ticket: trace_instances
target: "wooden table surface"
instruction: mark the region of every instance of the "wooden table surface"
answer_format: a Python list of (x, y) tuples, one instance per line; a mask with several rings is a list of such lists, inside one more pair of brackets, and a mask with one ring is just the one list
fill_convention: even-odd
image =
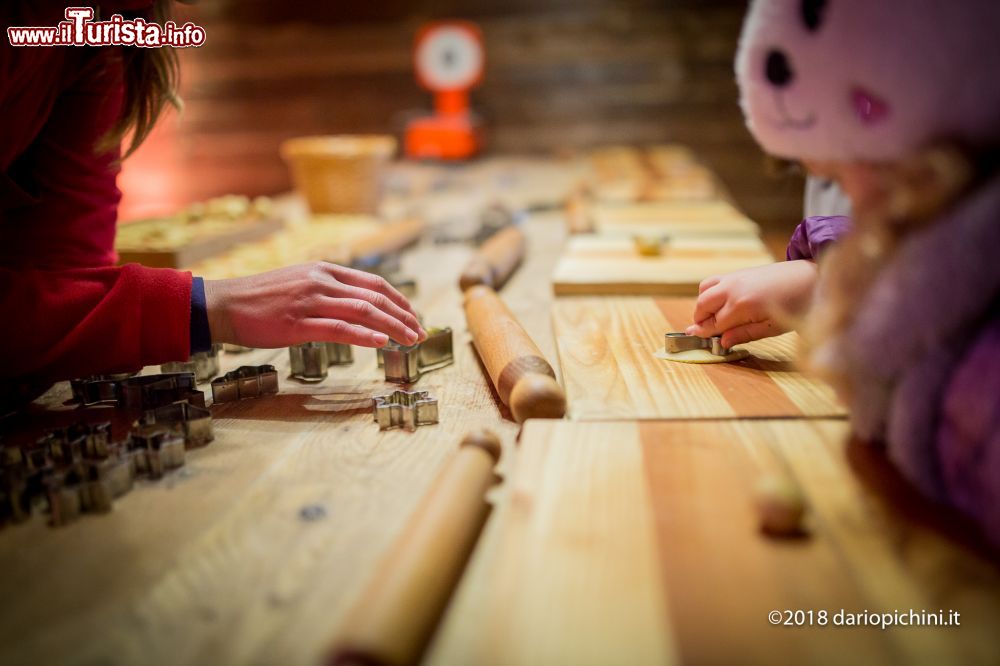
[[(958, 520), (908, 492), (890, 501), (848, 462), (867, 454), (847, 447), (848, 428), (844, 420), (773, 420), (600, 422), (529, 421), (521, 435), (516, 466), (508, 473), (503, 494), (428, 655), (430, 664), (899, 663), (995, 663), (1000, 655), (996, 632), (1000, 609), (1000, 572), (970, 548), (941, 536), (942, 526)], [(751, 492), (759, 475), (775, 472), (790, 475), (802, 486), (807, 501), (806, 538), (776, 539), (760, 534)], [(959, 626), (878, 628), (831, 626), (839, 609), (852, 612), (959, 610)], [(828, 611), (828, 626), (772, 626), (767, 615), (799, 610)], [(861, 461), (865, 471), (885, 471), (878, 488), (891, 487), (894, 475), (872, 460)]]
[[(39, 663), (315, 663), (450, 453), (468, 429), (483, 425), (500, 434), (504, 447), (494, 511), (427, 656), (430, 663), (636, 663), (818, 660), (839, 662), (849, 646), (854, 660), (997, 661), (997, 570), (965, 545), (970, 530), (951, 514), (942, 516), (904, 492), (911, 514), (882, 502), (884, 491), (904, 487), (885, 474), (864, 480), (858, 470), (880, 469), (882, 458), (850, 462), (868, 449), (844, 449), (845, 422), (830, 390), (792, 371), (789, 338), (753, 345), (756, 361), (712, 369), (672, 366), (652, 357), (666, 329), (684, 325), (691, 302), (552, 297), (549, 281), (566, 236), (560, 213), (528, 216), (528, 259), (500, 294), (565, 380), (572, 421), (529, 422), (516, 447), (517, 428), (491, 388), (467, 334), (456, 279), (472, 249), (426, 243), (403, 255), (403, 272), (419, 279), (418, 307), (427, 325), (453, 326), (456, 364), (427, 375), (417, 385), (440, 399), (441, 423), (412, 432), (379, 432), (363, 400), (387, 388), (370, 350), (356, 350), (354, 365), (332, 368), (328, 380), (312, 386), (289, 379), (286, 349), (222, 356), (223, 371), (245, 364), (274, 363), (282, 380), (280, 395), (212, 408), (216, 441), (188, 454), (185, 467), (157, 482), (141, 482), (106, 515), (84, 517), (65, 528), (49, 528), (44, 515), (0, 531), (0, 664)], [(868, 608), (953, 608), (964, 613), (961, 631), (815, 629), (769, 626), (766, 611), (845, 606), (858, 611)], [(802, 482), (811, 505), (810, 539), (777, 543), (758, 537), (747, 504), (747, 489), (757, 472), (788, 469)], [(73, 417), (64, 383), (40, 400), (22, 424), (61, 424)]]
[[(49, 528), (44, 515), (36, 515), (28, 524), (0, 529), (0, 663), (313, 663), (442, 464), (468, 429), (484, 425), (501, 435), (505, 449), (501, 470), (511, 453), (517, 427), (493, 393), (466, 331), (457, 279), (471, 248), (458, 245), (436, 246), (427, 242), (404, 255), (402, 272), (418, 278), (420, 292), (415, 302), (427, 325), (450, 325), (455, 331), (455, 365), (425, 375), (415, 387), (431, 391), (440, 401), (440, 425), (380, 433), (368, 407), (342, 402), (393, 388), (376, 368), (374, 351), (355, 349), (354, 365), (332, 368), (326, 381), (312, 386), (288, 378), (288, 350), (263, 350), (222, 357), (223, 371), (245, 364), (273, 363), (279, 369), (280, 395), (212, 407), (215, 441), (205, 448), (188, 452), (186, 466), (157, 482), (140, 482), (132, 492), (116, 501), (110, 515), (89, 516), (61, 529)], [(527, 221), (530, 247), (525, 263), (501, 294), (546, 355), (555, 363), (547, 280), (565, 234), (561, 215), (539, 214)], [(68, 387), (63, 383), (44, 397), (53, 421), (67, 416)], [(326, 514), (322, 520), (303, 521), (300, 509), (318, 504)]]
[(846, 414), (829, 385), (806, 377), (795, 369), (796, 334), (790, 333), (744, 345), (753, 357), (739, 362), (709, 365), (676, 363), (657, 358), (654, 354), (663, 349), (665, 331), (681, 331), (690, 324), (695, 299), (683, 298), (615, 297), (559, 297), (553, 305), (553, 318), (570, 419), (624, 419), (792, 417), (839, 417)]
[(554, 293), (558, 295), (626, 295), (697, 296), (700, 283), (711, 276), (772, 263), (773, 259), (761, 239), (755, 235), (724, 237), (700, 236), (684, 236), (669, 240), (659, 256), (641, 256), (629, 236), (598, 234), (580, 234), (570, 239), (553, 272), (552, 280)]

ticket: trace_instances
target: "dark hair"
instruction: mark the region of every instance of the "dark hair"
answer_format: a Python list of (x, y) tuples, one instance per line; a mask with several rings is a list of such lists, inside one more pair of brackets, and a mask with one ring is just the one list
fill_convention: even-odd
[[(123, 72), (124, 96), (121, 115), (116, 123), (98, 143), (98, 150), (109, 150), (121, 145), (127, 135), (131, 134), (127, 149), (123, 149), (122, 159), (133, 153), (149, 135), (167, 104), (181, 111), (182, 102), (177, 92), (179, 69), (177, 55), (172, 47), (146, 49), (125, 47), (123, 58)], [(161, 25), (170, 19), (170, 0), (156, 0), (153, 12), (153, 20)]]

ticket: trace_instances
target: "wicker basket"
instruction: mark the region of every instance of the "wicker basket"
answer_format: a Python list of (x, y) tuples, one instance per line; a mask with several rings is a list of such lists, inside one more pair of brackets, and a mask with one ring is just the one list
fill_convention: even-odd
[(295, 187), (305, 199), (313, 213), (345, 213), (374, 214), (378, 204), (384, 167), (396, 151), (396, 141), (393, 137), (380, 135), (336, 135), (332, 136), (295, 138), (284, 142), (281, 147), (281, 155), (289, 165)]

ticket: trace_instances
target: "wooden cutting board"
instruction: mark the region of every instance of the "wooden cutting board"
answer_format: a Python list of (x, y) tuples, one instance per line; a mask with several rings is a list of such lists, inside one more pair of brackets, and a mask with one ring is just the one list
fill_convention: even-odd
[(831, 388), (821, 381), (803, 376), (795, 367), (797, 336), (793, 333), (745, 344), (753, 357), (739, 362), (708, 365), (681, 364), (658, 359), (653, 355), (663, 348), (665, 331), (682, 331), (690, 322), (695, 300), (684, 298), (658, 299), (642, 297), (593, 298), (558, 298), (553, 306), (553, 322), (570, 418), (582, 420), (630, 418), (649, 419), (768, 417), (834, 417), (846, 414)]
[[(958, 518), (901, 488), (883, 459), (865, 461), (863, 475), (847, 464), (860, 445), (846, 443), (847, 427), (843, 421), (760, 420), (752, 421), (606, 422), (528, 421), (521, 435), (518, 460), (483, 538), (429, 653), (428, 664), (477, 663), (519, 664), (816, 663), (889, 663), (998, 663), (996, 627), (1000, 625), (1000, 573), (987, 559), (943, 535)], [(788, 473), (802, 487), (807, 503), (806, 538), (777, 539), (761, 535), (752, 501), (754, 485), (763, 474)], [(920, 627), (774, 626), (768, 613), (791, 611), (826, 611), (828, 622), (841, 608), (852, 614), (866, 611), (960, 611), (960, 626)]]
[(595, 231), (629, 234), (638, 233), (656, 233), (676, 237), (684, 235), (705, 236), (759, 235), (760, 230), (757, 224), (748, 218), (726, 201), (717, 199), (706, 201), (651, 202), (634, 204), (592, 203), (587, 209)]
[[(116, 245), (119, 264), (138, 263), (148, 267), (185, 268), (204, 260), (224, 253), (232, 248), (271, 237), (281, 231), (285, 224), (280, 218), (263, 218), (253, 221), (233, 223), (222, 226), (213, 233), (196, 237), (180, 245), (172, 247), (143, 247), (139, 245), (131, 246), (120, 238)], [(162, 220), (134, 221), (127, 224), (129, 233), (135, 233), (145, 227), (164, 224)]]
[(630, 237), (618, 235), (581, 235), (570, 238), (553, 274), (553, 290), (558, 295), (632, 295), (697, 296), (700, 282), (710, 276), (774, 262), (759, 236), (749, 235), (732, 237), (684, 236), (669, 239), (658, 256), (642, 256)]

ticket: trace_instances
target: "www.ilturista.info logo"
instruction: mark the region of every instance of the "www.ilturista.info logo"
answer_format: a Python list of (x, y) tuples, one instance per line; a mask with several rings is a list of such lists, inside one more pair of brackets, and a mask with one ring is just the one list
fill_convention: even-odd
[(165, 46), (184, 48), (202, 46), (206, 39), (206, 31), (201, 27), (189, 22), (181, 26), (170, 20), (162, 26), (139, 18), (125, 19), (117, 13), (106, 21), (94, 21), (94, 9), (87, 7), (70, 7), (65, 10), (65, 20), (52, 27), (8, 27), (7, 32), (11, 46), (134, 46), (146, 48), (157, 48)]

